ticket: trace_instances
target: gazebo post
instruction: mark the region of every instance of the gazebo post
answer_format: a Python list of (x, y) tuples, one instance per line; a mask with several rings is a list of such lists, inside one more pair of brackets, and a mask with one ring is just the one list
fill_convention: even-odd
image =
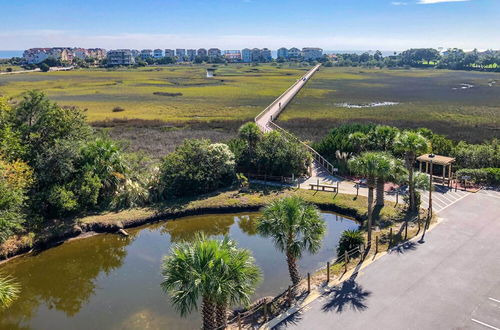
[(422, 161), (419, 161), (419, 171), (422, 172)]
[(425, 171), (426, 175), (428, 172), (428, 162), (426, 162)]
[(445, 184), (446, 170), (446, 165), (443, 165), (443, 187)]
[(452, 165), (450, 162), (449, 167), (449, 175), (448, 173), (449, 181), (449, 186), (451, 186), (452, 172)]

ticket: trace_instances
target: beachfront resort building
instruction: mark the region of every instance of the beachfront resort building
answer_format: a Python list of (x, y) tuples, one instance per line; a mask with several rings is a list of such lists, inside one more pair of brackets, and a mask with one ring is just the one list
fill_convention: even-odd
[(246, 63), (252, 62), (251, 61), (251, 55), (252, 51), (248, 48), (246, 48), (242, 50), (242, 61)]
[(288, 49), (284, 47), (280, 48), (279, 48), (277, 52), (277, 58), (289, 59), (288, 58)]
[(232, 62), (240, 62), (242, 59), (242, 55), (240, 50), (225, 50), (224, 52), (224, 56), (227, 61)]
[(202, 57), (206, 57), (207, 55), (207, 50), (203, 48), (201, 48), (197, 50), (197, 56)]
[(187, 49), (186, 53), (187, 57), (188, 60), (190, 61), (194, 61), (194, 60), (196, 56), (196, 50), (194, 49)]

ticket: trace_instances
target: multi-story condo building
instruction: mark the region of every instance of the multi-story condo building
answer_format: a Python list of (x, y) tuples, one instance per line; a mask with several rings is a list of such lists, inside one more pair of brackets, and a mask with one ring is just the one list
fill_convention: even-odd
[(302, 56), (304, 60), (316, 60), (322, 57), (323, 55), (323, 50), (320, 48), (308, 47), (306, 47), (302, 49), (301, 56)]
[(153, 53), (154, 58), (162, 58), (163, 56), (163, 51), (160, 49), (155, 49)]
[(208, 56), (207, 55), (207, 50), (203, 48), (201, 48), (197, 50), (197, 56), (204, 57)]
[(267, 48), (263, 48), (260, 53), (261, 61), (266, 62), (270, 62), (272, 61), (272, 57), (271, 50), (270, 50)]
[(111, 66), (122, 65), (131, 65), (135, 63), (135, 59), (133, 55), (132, 56), (132, 51), (128, 49), (119, 49), (117, 50), (110, 50), (107, 54), (107, 64)]
[(301, 51), (297, 48), (293, 47), (288, 50), (288, 59), (297, 60), (301, 57)]
[(242, 50), (242, 61), (246, 63), (248, 63), (252, 61), (252, 55), (251, 57), (252, 51), (248, 48), (246, 48)]
[(140, 51), (135, 49), (132, 49), (131, 52), (133, 57), (135, 58), (139, 56), (140, 56)]
[(283, 47), (281, 48), (279, 48), (277, 52), (277, 57), (279, 58), (288, 59), (288, 49)]
[(143, 49), (142, 51), (141, 49), (141, 52), (140, 56), (144, 59), (149, 58), (153, 56), (153, 53), (151, 49)]
[(196, 55), (196, 50), (194, 49), (187, 49), (186, 55), (187, 53), (187, 58), (189, 61), (193, 61), (195, 59)]
[(240, 62), (242, 59), (242, 55), (240, 50), (225, 50), (224, 52), (224, 56), (228, 62)]
[(208, 51), (208, 57), (211, 58), (216, 58), (221, 57), (221, 50), (217, 48), (210, 48)]
[(31, 64), (37, 64), (42, 62), (50, 57), (63, 61), (68, 62), (73, 62), (75, 58), (83, 59), (90, 58), (101, 59), (105, 57), (106, 52), (104, 49), (96, 48), (91, 49), (79, 48), (57, 47), (52, 48), (34, 48), (24, 51), (23, 56), (26, 63)]
[(261, 54), (261, 50), (257, 48), (253, 48), (251, 51), (251, 62), (260, 62), (262, 59)]
[(165, 49), (165, 55), (164, 55), (165, 57), (174, 58), (175, 56), (175, 51), (172, 49)]
[(186, 56), (186, 49), (176, 49), (175, 52), (176, 55), (179, 60), (184, 60)]

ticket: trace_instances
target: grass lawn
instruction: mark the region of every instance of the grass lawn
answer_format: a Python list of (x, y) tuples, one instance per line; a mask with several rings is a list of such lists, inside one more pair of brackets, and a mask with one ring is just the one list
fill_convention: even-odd
[[(259, 185), (254, 185), (250, 192), (241, 192), (237, 190), (230, 190), (199, 196), (194, 198), (178, 199), (172, 202), (145, 208), (125, 210), (118, 212), (109, 212), (85, 217), (78, 220), (80, 224), (122, 225), (126, 227), (138, 220), (149, 218), (158, 214), (173, 214), (206, 209), (210, 209), (216, 211), (225, 209), (229, 207), (238, 208), (259, 208), (264, 206), (274, 199), (292, 195), (297, 195), (325, 210), (332, 210), (359, 220), (365, 217), (367, 210), (367, 197), (344, 194), (334, 194), (330, 192), (318, 192), (309, 190), (290, 188), (277, 188)], [(388, 221), (402, 218), (401, 208), (395, 207), (393, 202), (386, 202), (386, 207), (382, 208), (379, 214), (380, 221)]]
[[(292, 84), (307, 68), (285, 64), (281, 66), (262, 65), (256, 66), (236, 64), (217, 66), (215, 78), (206, 78), (206, 65), (176, 65), (113, 70), (97, 69), (86, 69), (64, 72), (34, 73), (0, 77), (0, 94), (16, 98), (26, 91), (32, 89), (44, 90), (50, 98), (62, 105), (74, 105), (87, 110), (88, 120), (92, 122), (113, 119), (133, 118), (171, 122), (223, 120), (250, 120)], [(113, 112), (114, 107), (122, 107), (123, 111)]]
[[(500, 135), (500, 73), (490, 73), (426, 69), (400, 70), (352, 68), (329, 68), (323, 67), (279, 117), (282, 125), (309, 139), (315, 139), (333, 126), (341, 122), (356, 121), (383, 123), (403, 127), (428, 127), (452, 138), (478, 141)], [(394, 102), (398, 104), (372, 107), (346, 107), (346, 105), (364, 106), (376, 102)], [(463, 84), (468, 84), (474, 86), (470, 88)], [(316, 127), (314, 131), (308, 127)]]

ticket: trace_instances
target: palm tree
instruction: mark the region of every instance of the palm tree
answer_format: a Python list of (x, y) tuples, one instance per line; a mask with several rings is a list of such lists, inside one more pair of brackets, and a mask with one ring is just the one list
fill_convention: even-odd
[(383, 164), (384, 167), (388, 165), (388, 170), (380, 173), (379, 174), (376, 179), (376, 200), (375, 204), (378, 206), (384, 206), (384, 187), (386, 182), (392, 182), (396, 183), (400, 182), (402, 175), (407, 175), (406, 169), (402, 161), (394, 157), (388, 153), (384, 153), (386, 160), (389, 164)]
[(255, 261), (250, 251), (246, 249), (238, 249), (234, 241), (225, 239), (223, 242), (225, 246), (230, 252), (230, 256), (225, 262), (226, 270), (220, 273), (224, 275), (218, 278), (220, 290), (216, 294), (216, 318), (217, 328), (225, 328), (227, 325), (227, 311), (229, 306), (238, 304), (241, 305), (246, 305), (250, 303), (250, 296), (254, 293), (257, 286), (261, 279), (261, 270), (255, 265)]
[(198, 303), (201, 297), (202, 309), (203, 329), (215, 329), (219, 323), (225, 324), (226, 311), (228, 306), (235, 303), (248, 303), (249, 297), (253, 293), (260, 278), (260, 271), (255, 265), (250, 251), (237, 249), (235, 243), (226, 238), (221, 241), (207, 239), (202, 235), (198, 235), (194, 242), (182, 242), (173, 246), (171, 255), (165, 258), (162, 268), (164, 280), (161, 284), (164, 291), (170, 294), (174, 306), (180, 312), (181, 316), (185, 316), (193, 310), (198, 308)]
[(414, 176), (414, 166), (416, 159), (417, 155), (422, 154), (428, 152), (429, 148), (429, 141), (419, 133), (408, 131), (401, 132), (396, 139), (394, 146), (395, 151), (399, 152), (404, 154), (405, 162), (406, 167), (408, 171), (409, 195), (409, 211), (416, 211), (417, 207), (415, 197), (415, 188), (413, 176)]
[(272, 238), (277, 249), (286, 254), (289, 272), (293, 285), (299, 284), (300, 276), (297, 267), (297, 259), (301, 258), (304, 251), (315, 253), (320, 249), (322, 240), (326, 230), (326, 226), (317, 208), (298, 197), (293, 196), (275, 200), (263, 209), (263, 213), (257, 224), (257, 230), (263, 236)]
[(383, 125), (377, 125), (375, 129), (370, 132), (367, 137), (367, 141), (369, 141), (369, 144), (373, 146), (373, 150), (390, 151), (394, 142), (394, 141), (398, 134), (399, 130), (394, 127)]
[(8, 307), (18, 296), (19, 292), (19, 285), (9, 276), (4, 276), (0, 273), (0, 309)]
[(368, 187), (368, 218), (367, 222), (368, 240), (368, 245), (371, 245), (371, 231), (373, 211), (373, 200), (376, 178), (382, 176), (390, 170), (390, 162), (385, 153), (379, 152), (365, 152), (349, 161), (349, 166), (351, 171), (366, 178)]

